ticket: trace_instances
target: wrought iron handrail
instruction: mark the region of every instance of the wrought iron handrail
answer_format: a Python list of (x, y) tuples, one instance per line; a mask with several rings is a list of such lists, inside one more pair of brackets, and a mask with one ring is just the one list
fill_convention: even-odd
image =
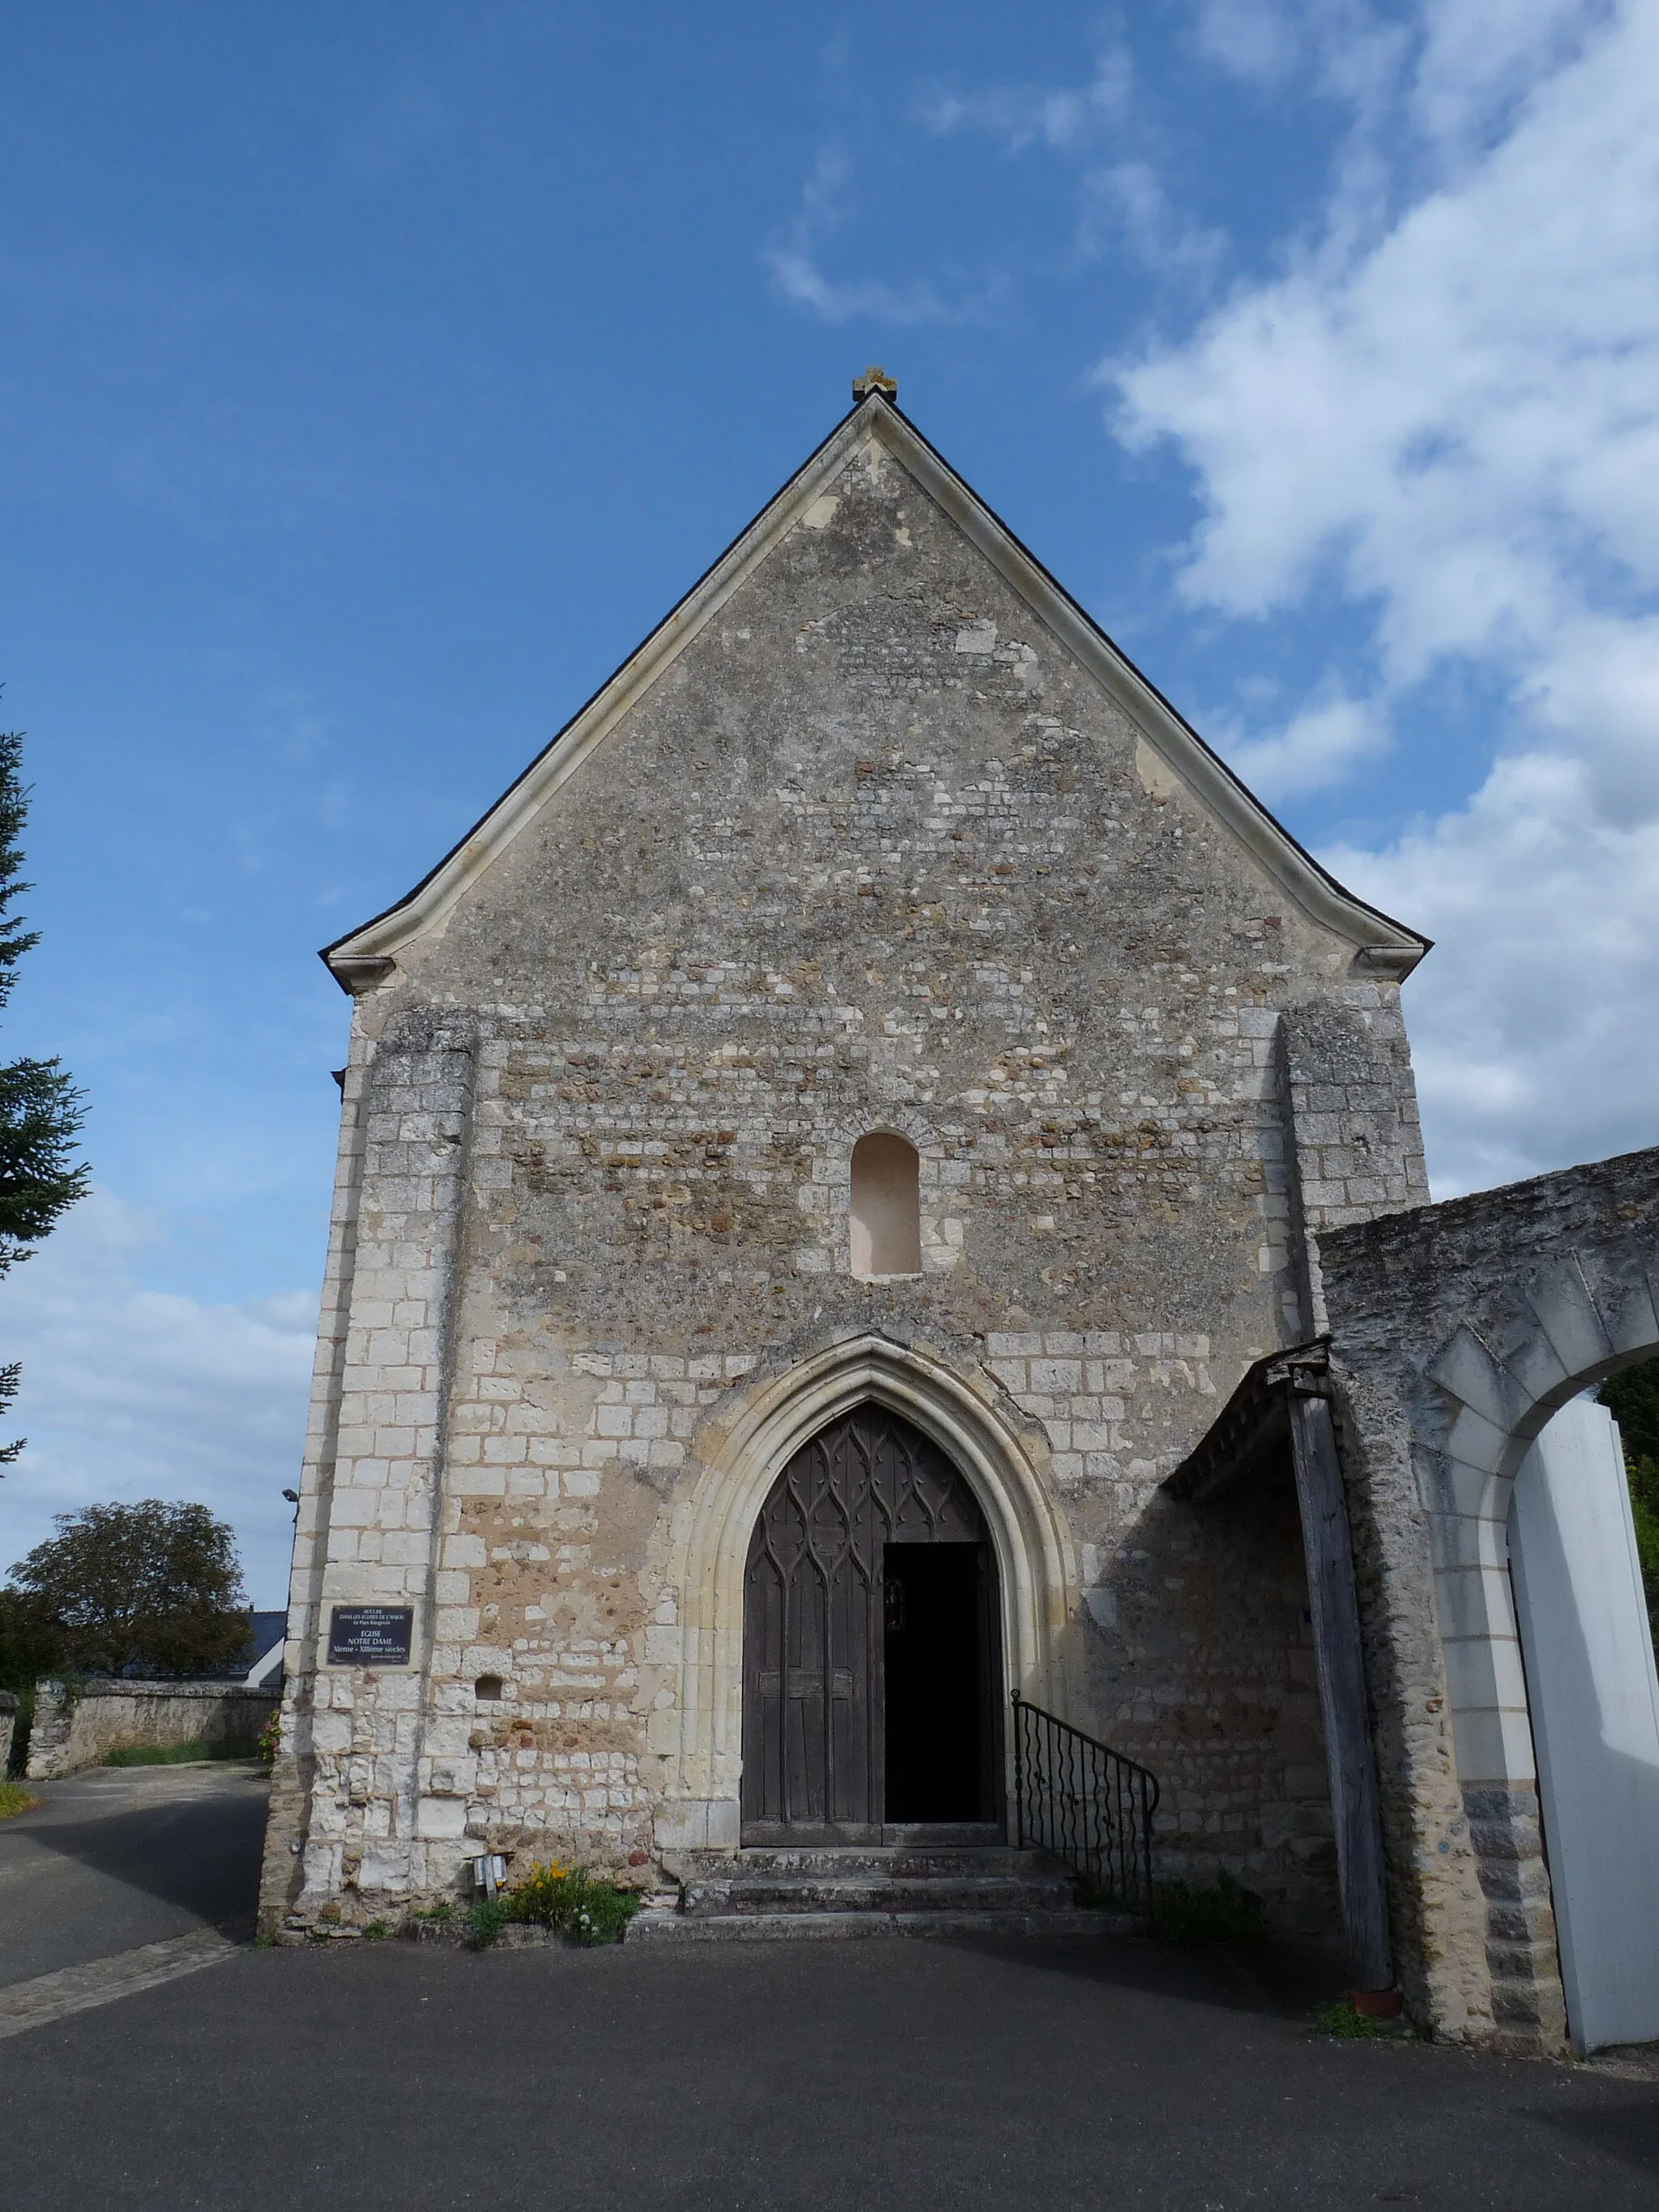
[(1012, 1698), (1015, 1796), (1018, 1844), (1045, 1849), (1088, 1882), (1101, 1899), (1130, 1911), (1146, 1912), (1152, 1899), (1152, 1822), (1160, 1796), (1158, 1781), (1149, 1771), (1015, 1692)]

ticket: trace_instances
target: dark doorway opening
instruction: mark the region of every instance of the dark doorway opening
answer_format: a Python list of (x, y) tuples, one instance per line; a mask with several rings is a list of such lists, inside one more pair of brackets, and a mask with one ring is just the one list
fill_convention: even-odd
[(963, 1822), (988, 1819), (985, 1692), (987, 1619), (984, 1547), (977, 1544), (889, 1544), (884, 1557), (885, 1818), (891, 1823)]
[(928, 1437), (889, 1408), (866, 1402), (817, 1433), (781, 1470), (752, 1534), (745, 1577), (742, 1838), (745, 1846), (880, 1844), (895, 1830), (1001, 1824), (1003, 1800), (997, 1575), (984, 1517), (963, 1475)]

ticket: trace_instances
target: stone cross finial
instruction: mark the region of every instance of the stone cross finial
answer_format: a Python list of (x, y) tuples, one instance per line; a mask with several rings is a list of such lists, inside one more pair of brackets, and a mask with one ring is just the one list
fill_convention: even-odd
[(860, 401), (878, 392), (888, 400), (896, 402), (897, 392), (896, 380), (890, 375), (879, 365), (872, 365), (866, 368), (862, 376), (855, 378), (853, 384), (853, 393), (855, 402)]

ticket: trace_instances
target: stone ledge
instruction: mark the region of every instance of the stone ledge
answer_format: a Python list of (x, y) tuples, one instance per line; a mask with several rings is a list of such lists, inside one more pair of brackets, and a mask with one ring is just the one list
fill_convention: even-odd
[(690, 1917), (671, 1909), (642, 1911), (629, 1924), (625, 1940), (629, 1942), (684, 1943), (824, 1941), (889, 1936), (1033, 1936), (1088, 1940), (1109, 1936), (1128, 1936), (1139, 1933), (1139, 1924), (1133, 1916), (1078, 1909), (1027, 1911), (954, 1911), (740, 1913)]

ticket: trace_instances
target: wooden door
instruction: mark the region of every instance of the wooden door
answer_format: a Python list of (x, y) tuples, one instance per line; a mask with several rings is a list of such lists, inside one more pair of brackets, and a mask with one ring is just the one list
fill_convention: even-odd
[[(869, 1402), (819, 1433), (790, 1459), (775, 1485), (752, 1534), (745, 1577), (743, 1832), (744, 1843), (854, 1843), (879, 1840), (884, 1814), (886, 1762), (884, 1728), (884, 1571), (888, 1545), (974, 1544), (990, 1571), (985, 1523), (965, 1480), (945, 1455), (918, 1430), (885, 1408)], [(980, 1684), (967, 1680), (963, 1693), (979, 1700)]]

